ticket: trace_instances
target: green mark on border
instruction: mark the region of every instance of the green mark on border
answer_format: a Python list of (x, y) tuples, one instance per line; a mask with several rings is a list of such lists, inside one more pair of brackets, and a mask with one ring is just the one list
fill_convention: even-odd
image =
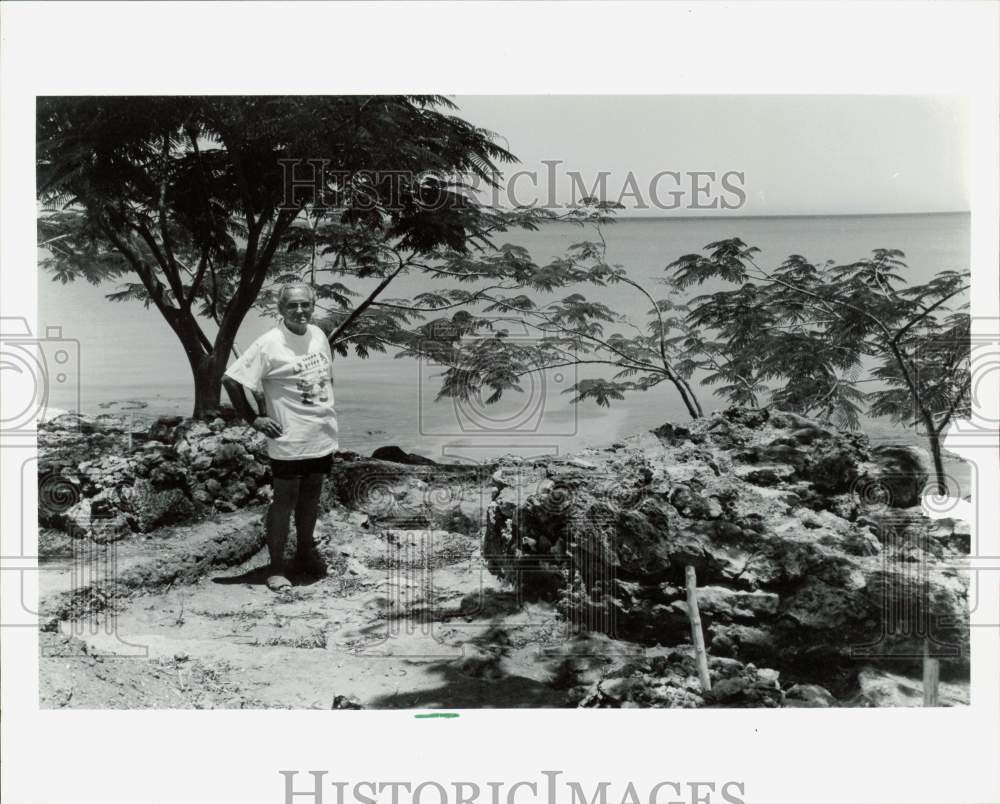
[(445, 712), (436, 712), (430, 713), (415, 714), (414, 717), (419, 719), (438, 718), (456, 718), (460, 716), (459, 713)]

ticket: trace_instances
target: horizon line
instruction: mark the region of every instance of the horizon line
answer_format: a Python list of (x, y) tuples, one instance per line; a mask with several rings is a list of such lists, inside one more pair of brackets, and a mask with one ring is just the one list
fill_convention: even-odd
[[(775, 213), (730, 215), (724, 214), (700, 215), (664, 215), (618, 214), (610, 220), (726, 220), (754, 219), (773, 218), (817, 218), (840, 217), (912, 217), (942, 215), (970, 215), (972, 210), (943, 210), (941, 211), (907, 212), (846, 212), (824, 213), (820, 212), (798, 213)], [(554, 223), (573, 222), (571, 221), (549, 221)]]

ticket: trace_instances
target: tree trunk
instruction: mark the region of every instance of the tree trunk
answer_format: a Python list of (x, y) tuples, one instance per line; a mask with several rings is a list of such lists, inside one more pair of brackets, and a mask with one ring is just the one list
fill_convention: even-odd
[[(211, 419), (217, 417), (223, 385), (222, 380), (229, 354), (235, 341), (235, 335), (260, 288), (242, 286), (230, 301), (221, 322), (214, 343), (205, 336), (198, 323), (196, 316), (190, 309), (170, 308), (162, 313), (184, 349), (192, 374), (195, 401), (192, 416), (201, 419)], [(235, 408), (239, 410), (238, 402), (232, 399), (233, 390), (226, 389)]]
[[(213, 352), (205, 355), (198, 367), (193, 369), (195, 398), (192, 416), (201, 419), (211, 419), (216, 417), (219, 411), (223, 386), (222, 380), (226, 367), (226, 358), (217, 358), (217, 353)], [(234, 390), (226, 386), (226, 392), (234, 409), (240, 410), (239, 400), (233, 398)]]
[(697, 419), (701, 417), (702, 412), (695, 396), (693, 392), (682, 378), (668, 375), (668, 378), (675, 387), (692, 419)]
[(929, 428), (927, 437), (930, 445), (935, 473), (935, 478), (936, 494), (943, 495), (947, 493), (947, 476), (944, 468), (940, 432)]
[(704, 416), (704, 412), (699, 400), (687, 379), (681, 378), (681, 382), (688, 394), (694, 407), (695, 411), (693, 418), (700, 418)]
[(203, 419), (214, 418), (219, 410), (222, 386), (222, 376), (225, 366), (224, 362), (220, 368), (213, 354), (208, 354), (202, 359), (201, 364), (193, 370), (195, 399), (192, 417)]

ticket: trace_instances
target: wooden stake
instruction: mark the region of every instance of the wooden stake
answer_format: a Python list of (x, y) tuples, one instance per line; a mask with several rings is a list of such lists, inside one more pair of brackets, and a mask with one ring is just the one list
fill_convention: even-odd
[(707, 655), (705, 647), (697, 598), (696, 574), (693, 566), (688, 565), (685, 569), (685, 576), (687, 596), (687, 605), (691, 627), (691, 635), (694, 648), (700, 682), (703, 690), (707, 692), (711, 690), (711, 685), (707, 661)]
[(924, 706), (938, 706), (938, 690), (940, 663), (938, 659), (930, 657), (929, 639), (924, 639), (924, 646), (923, 675), (923, 702)]

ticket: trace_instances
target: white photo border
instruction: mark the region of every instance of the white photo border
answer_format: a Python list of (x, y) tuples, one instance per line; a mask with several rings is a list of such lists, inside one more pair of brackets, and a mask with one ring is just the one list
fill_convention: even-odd
[[(406, 3), (4, 3), (2, 14), (0, 174), (0, 313), (37, 323), (34, 173), (34, 103), (39, 94), (326, 94), (412, 91), (451, 94), (882, 94), (967, 95), (971, 109), (973, 316), (998, 317), (998, 7), (992, 3), (705, 3)], [(8, 802), (227, 802), (284, 804), (284, 788), (278, 770), (328, 770), (331, 780), (539, 780), (541, 771), (558, 769), (590, 790), (601, 779), (646, 790), (658, 781), (743, 781), (745, 801), (755, 804), (861, 802), (983, 802), (1000, 800), (996, 760), (1000, 753), (1000, 630), (974, 629), (971, 707), (925, 710), (768, 710), (466, 711), (452, 720), (417, 720), (411, 712), (39, 711), (37, 634), (31, 629), (3, 629), (3, 786)], [(3, 452), (3, 555), (20, 535), (20, 505), (32, 505), (34, 489), (21, 489), (10, 449)], [(1000, 555), (995, 489), (1000, 488), (996, 454), (987, 454), (977, 474), (989, 500), (979, 538), (994, 557)], [(995, 571), (988, 580), (993, 610), (998, 610)]]

